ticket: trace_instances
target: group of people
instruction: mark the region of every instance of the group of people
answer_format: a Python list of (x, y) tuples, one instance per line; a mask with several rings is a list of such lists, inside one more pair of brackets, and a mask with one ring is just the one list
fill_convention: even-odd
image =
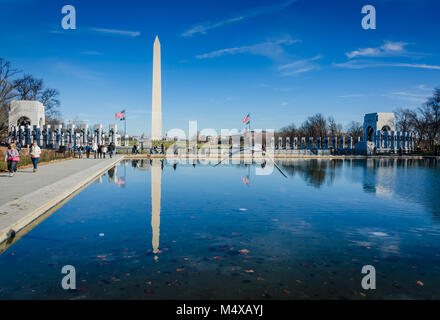
[[(10, 178), (13, 177), (17, 170), (18, 163), (20, 160), (20, 151), (21, 147), (19, 143), (17, 146), (16, 142), (13, 142), (8, 145), (8, 149), (5, 155), (4, 159), (7, 164)], [(33, 166), (33, 170), (34, 174), (38, 170), (37, 165), (41, 154), (41, 150), (35, 139), (33, 143), (30, 148), (29, 153)]]
[[(78, 154), (78, 157), (80, 160), (85, 152), (87, 158), (89, 158), (92, 152), (95, 159), (100, 158), (98, 159), (105, 158), (108, 153), (111, 159), (115, 152), (116, 148), (114, 143), (110, 143), (108, 146), (104, 144), (97, 145), (95, 142), (93, 145), (89, 144), (85, 146), (74, 146), (73, 151)], [(9, 175), (12, 178), (17, 171), (18, 163), (20, 160), (21, 143), (14, 141), (9, 144), (4, 159), (7, 164)], [(33, 173), (37, 172), (38, 168), (37, 166), (41, 154), (41, 150), (35, 139), (29, 150), (29, 155), (31, 159), (33, 166)]]
[(73, 151), (78, 153), (78, 158), (80, 159), (82, 158), (84, 153), (85, 153), (87, 158), (90, 158), (91, 153), (93, 153), (94, 158), (97, 159), (105, 158), (108, 153), (111, 159), (115, 152), (116, 147), (114, 143), (110, 143), (108, 146), (104, 144), (99, 144), (94, 143), (93, 145), (89, 144), (85, 146), (76, 146), (75, 144)]

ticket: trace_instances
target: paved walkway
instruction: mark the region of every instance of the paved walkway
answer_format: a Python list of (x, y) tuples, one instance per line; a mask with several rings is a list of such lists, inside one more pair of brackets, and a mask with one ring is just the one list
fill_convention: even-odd
[(18, 231), (43, 214), (48, 210), (113, 166), (122, 159), (122, 156), (115, 156), (111, 160), (110, 158), (102, 159), (78, 159), (68, 160), (40, 166), (38, 172), (33, 173), (33, 168), (19, 169), (15, 176), (11, 178), (8, 173), (0, 173), (0, 242), (4, 241), (9, 230)]

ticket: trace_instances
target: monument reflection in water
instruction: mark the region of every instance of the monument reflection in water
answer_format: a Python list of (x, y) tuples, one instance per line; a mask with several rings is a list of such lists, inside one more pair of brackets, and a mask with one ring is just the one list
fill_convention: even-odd
[[(80, 193), (11, 246), (0, 257), (0, 299), (26, 298), (31, 299), (97, 299), (101, 298), (170, 299), (411, 299), (440, 298), (440, 167), (437, 161), (383, 159), (379, 160), (308, 160), (280, 161), (280, 166), (287, 175), (287, 179), (276, 171), (269, 175), (256, 175), (255, 171), (261, 164), (222, 165), (215, 167), (194, 163), (183, 165), (153, 160), (139, 160), (125, 161)], [(61, 268), (65, 265), (75, 266), (77, 273), (77, 291), (66, 291), (61, 288)], [(377, 289), (366, 291), (361, 288), (361, 270), (364, 265), (374, 265), (377, 273)]]
[(152, 205), (151, 216), (152, 238), (152, 242), (153, 252), (155, 254), (154, 258), (157, 262), (158, 258), (157, 254), (159, 251), (160, 225), (161, 196), (162, 170), (162, 162), (157, 159), (152, 160), (151, 173), (151, 201)]

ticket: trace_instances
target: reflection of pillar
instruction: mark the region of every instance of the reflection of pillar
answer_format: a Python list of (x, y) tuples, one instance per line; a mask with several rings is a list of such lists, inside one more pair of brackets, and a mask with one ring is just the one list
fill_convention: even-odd
[[(153, 159), (151, 170), (151, 190), (152, 212), (151, 224), (152, 228), (152, 241), (153, 253), (157, 254), (159, 250), (160, 222), (161, 198), (161, 161), (157, 159)], [(155, 260), (158, 260), (157, 256), (155, 256)]]

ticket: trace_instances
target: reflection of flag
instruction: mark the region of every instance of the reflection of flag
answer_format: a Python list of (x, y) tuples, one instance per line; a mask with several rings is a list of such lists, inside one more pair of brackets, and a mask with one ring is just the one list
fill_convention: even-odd
[(122, 187), (126, 187), (125, 186), (126, 183), (124, 178), (118, 179), (120, 178), (116, 178), (115, 180), (115, 184)]
[(119, 119), (124, 120), (125, 118), (125, 108), (124, 110), (115, 114), (116, 119)]
[(244, 184), (249, 185), (249, 179), (246, 177), (242, 177), (242, 180)]
[(242, 123), (244, 123), (248, 124), (250, 121), (250, 114), (248, 114), (242, 121)]

